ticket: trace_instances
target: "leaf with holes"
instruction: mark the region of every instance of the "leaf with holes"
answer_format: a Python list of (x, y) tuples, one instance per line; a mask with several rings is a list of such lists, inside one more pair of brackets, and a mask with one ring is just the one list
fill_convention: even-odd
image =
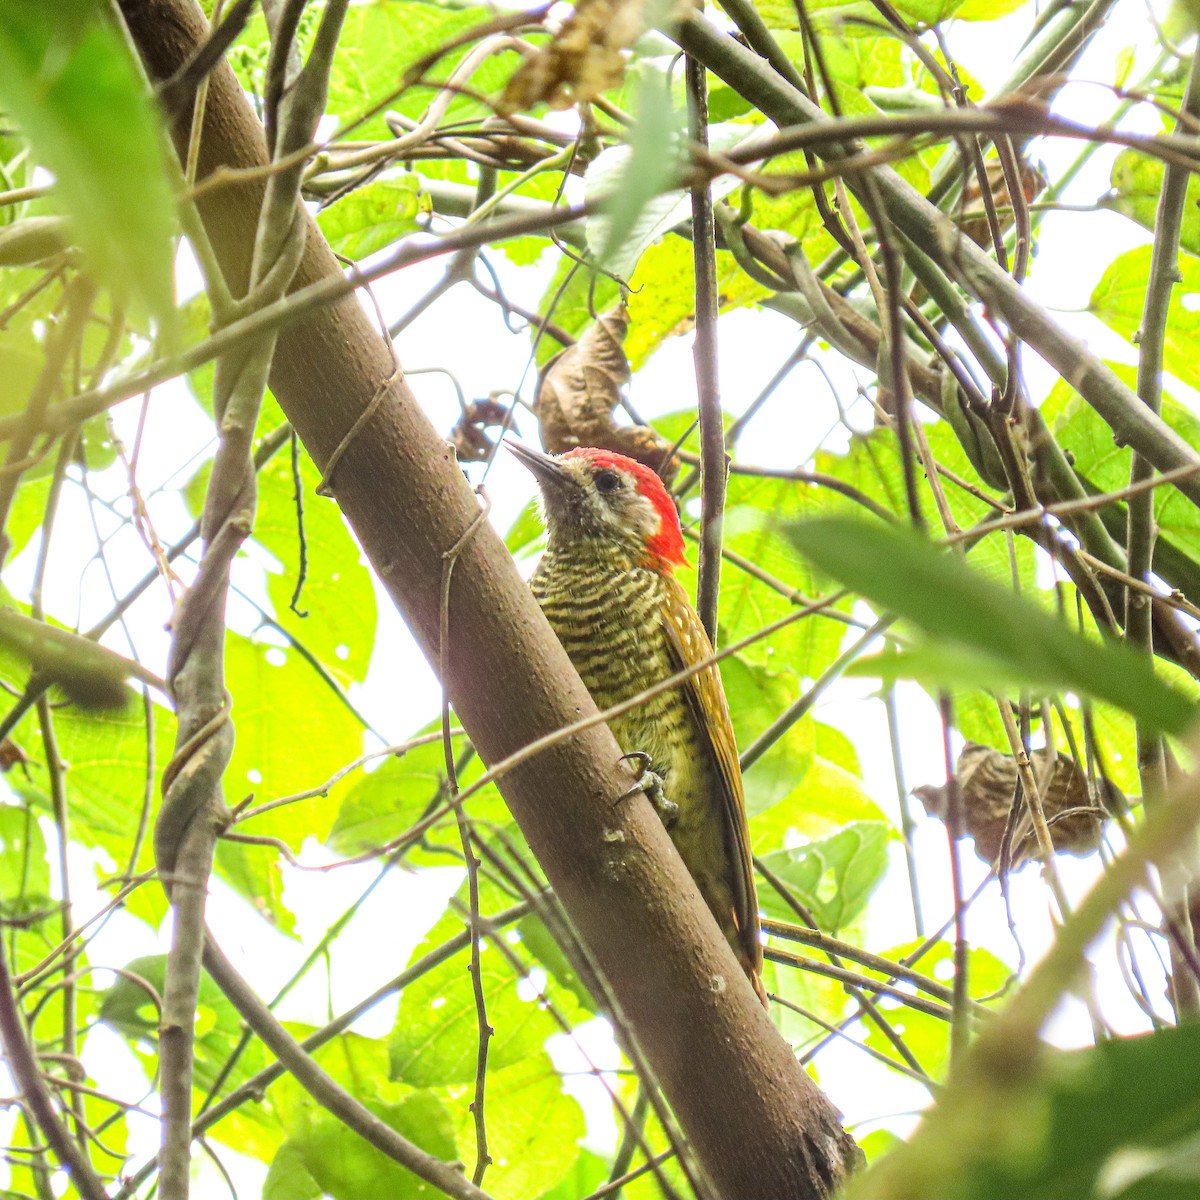
[(406, 234), (425, 228), (432, 208), (429, 198), (421, 189), (419, 175), (410, 172), (380, 179), (356, 189), (319, 212), (318, 223), (332, 250), (356, 262), (388, 246)]
[[(391, 1078), (418, 1087), (460, 1084), (475, 1080), (478, 1018), (467, 954), (461, 953), (409, 985), (402, 994), (389, 1045)], [(517, 1062), (541, 1048), (559, 1027), (519, 980), (512, 966), (493, 946), (481, 949), (480, 970), (488, 1022), (496, 1031), (489, 1044), (489, 1067), (498, 1070)], [(556, 1002), (560, 1004), (570, 995), (565, 989), (555, 989)]]
[[(820, 928), (835, 933), (850, 924), (862, 911), (887, 868), (890, 828), (885, 822), (861, 821), (851, 824), (829, 837), (767, 855), (763, 861), (813, 914)], [(768, 915), (781, 920), (795, 922), (796, 913), (771, 886), (759, 888), (760, 903)]]

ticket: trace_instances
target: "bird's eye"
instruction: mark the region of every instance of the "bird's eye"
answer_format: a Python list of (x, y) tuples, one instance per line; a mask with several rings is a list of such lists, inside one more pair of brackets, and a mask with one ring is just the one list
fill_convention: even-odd
[(602, 493), (613, 493), (621, 487), (621, 479), (618, 473), (610, 470), (600, 470), (594, 477), (597, 490)]

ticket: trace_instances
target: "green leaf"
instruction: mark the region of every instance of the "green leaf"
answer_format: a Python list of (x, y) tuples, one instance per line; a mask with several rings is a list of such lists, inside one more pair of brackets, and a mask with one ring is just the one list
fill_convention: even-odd
[[(1110, 427), (1065, 380), (1059, 380), (1043, 403), (1042, 411), (1061, 446), (1071, 457), (1074, 470), (1088, 488), (1100, 492), (1118, 491), (1128, 484), (1133, 451), (1116, 444)], [(1154, 570), (1195, 600), (1200, 600), (1196, 579), (1200, 569), (1200, 509), (1174, 487), (1162, 487), (1154, 493), (1154, 512), (1157, 525)], [(1161, 416), (1191, 446), (1200, 446), (1200, 419), (1168, 392), (1163, 392)], [(1107, 523), (1119, 523), (1119, 536), (1123, 541), (1127, 518), (1127, 505), (1115, 502), (1100, 517)], [(1111, 361), (1108, 365), (1129, 387), (1136, 387), (1136, 367)], [(1179, 555), (1190, 557), (1190, 564)]]
[[(489, 1072), (486, 1093), (488, 1149), (494, 1160), (483, 1182), (488, 1191), (507, 1200), (532, 1200), (559, 1182), (575, 1165), (586, 1126), (578, 1101), (563, 1091), (561, 1078), (545, 1051), (540, 1051), (500, 1072)], [(464, 1110), (458, 1131), (460, 1148), (472, 1143), (474, 1135), (473, 1116)]]
[[(165, 981), (166, 955), (153, 955), (134, 959), (125, 965), (125, 971), (104, 994), (99, 1011), (99, 1019), (125, 1037), (137, 1051), (145, 1063), (153, 1062), (156, 1052), (148, 1052), (146, 1046), (157, 1046), (161, 1015), (149, 992), (134, 980), (144, 980), (161, 998)], [(197, 1087), (206, 1090), (221, 1076), (228, 1057), (240, 1042), (243, 1027), (240, 1015), (209, 975), (203, 972), (200, 982), (195, 1031), (195, 1079)], [(264, 1065), (266, 1055), (259, 1044), (250, 1043), (225, 1081), (231, 1087), (235, 1087)]]
[(25, 326), (0, 331), (0, 370), (6, 383), (0, 397), (0, 411), (5, 415), (12, 415), (24, 411), (29, 395), (41, 372), (42, 366), (42, 351), (32, 329)]
[[(1189, 1200), (1197, 1194), (1200, 1130), (1200, 1077), (1194, 1068), (1200, 1051), (1200, 1026), (1191, 1023), (1137, 1037), (1113, 1039), (1086, 1050), (1067, 1052), (1044, 1050), (1033, 1078), (1012, 1074), (998, 1090), (979, 1082), (973, 1089), (959, 1088), (954, 1104), (934, 1108), (911, 1143), (898, 1148), (892, 1170), (902, 1169), (914, 1193), (930, 1200), (993, 1200), (998, 1197), (1058, 1200), (1077, 1197), (1111, 1200)], [(878, 1195), (871, 1171), (860, 1177), (854, 1196)]]
[(996, 20), (1016, 12), (1027, 4), (1029, 0), (965, 0), (955, 12), (956, 19), (963, 21), (987, 21)]
[[(935, 1081), (943, 1079), (949, 1065), (950, 1051), (950, 1023), (937, 1017), (912, 1009), (896, 999), (882, 995), (876, 998), (876, 1002), (896, 1033), (900, 1034), (923, 1068)], [(970, 997), (980, 1000), (999, 992), (1011, 978), (1013, 972), (1004, 962), (987, 950), (976, 948), (969, 951), (967, 976)], [(948, 987), (953, 983), (954, 950), (951, 943), (942, 940), (921, 957), (913, 968)], [(895, 1047), (873, 1022), (864, 1023), (864, 1043), (893, 1059), (896, 1055)], [(915, 941), (890, 948), (882, 953), (885, 958), (899, 962), (925, 943)], [(872, 977), (885, 978), (881, 972), (867, 971)]]
[(623, 276), (631, 272), (639, 253), (638, 240), (632, 236), (646, 208), (676, 174), (679, 168), (681, 125), (673, 104), (668, 79), (642, 75), (639, 79), (636, 120), (631, 133), (628, 151), (616, 150), (608, 152), (621, 158), (614, 169), (611, 157), (594, 177), (589, 170), (589, 199), (603, 198), (604, 214), (597, 228), (595, 220), (589, 222), (588, 241), (597, 248), (597, 258), (612, 272)]
[(302, 551), (299, 520), (290, 455), (285, 446), (258, 474), (258, 505), (253, 536), (283, 567), (268, 570), (267, 588), (278, 622), (307, 652), (311, 653), (343, 688), (365, 679), (374, 647), (377, 618), (377, 601), (370, 574), (335, 502), (315, 494), (321, 475), (305, 451), (300, 453), (299, 466), (307, 572), (296, 604), (301, 616), (290, 607), (299, 576)]
[[(575, 337), (593, 320), (593, 312), (606, 311), (618, 299), (619, 287), (609, 276), (591, 271), (564, 255), (560, 255), (558, 265), (539, 304), (539, 313)], [(549, 333), (538, 337), (536, 328), (531, 328), (531, 336), (536, 338), (536, 362), (539, 368), (563, 348)]]
[(860, 777), (817, 753), (812, 759), (802, 785), (790, 797), (750, 820), (752, 846), (755, 853), (764, 854), (789, 844), (796, 833), (811, 838), (826, 836), (852, 822), (889, 822), (887, 817), (870, 795)]
[(262, 1188), (261, 1200), (320, 1200), (326, 1191), (310, 1171), (305, 1147), (289, 1141), (281, 1145), (272, 1161)]
[[(1108, 267), (1092, 294), (1088, 310), (1132, 344), (1141, 323), (1148, 281), (1152, 248), (1148, 245), (1133, 249), (1117, 257)], [(1179, 260), (1179, 279), (1170, 293), (1163, 350), (1165, 370), (1192, 388), (1200, 388), (1200, 357), (1195, 353), (1200, 327), (1200, 261), (1190, 256)]]
[(1057, 688), (1071, 688), (1120, 706), (1155, 730), (1180, 734), (1191, 725), (1196, 710), (1192, 701), (1157, 677), (1148, 661), (1124, 645), (1092, 642), (1029, 602), (971, 570), (961, 560), (907, 530), (842, 518), (826, 518), (795, 524), (790, 535), (800, 551), (825, 570), (885, 610), (897, 613), (930, 637), (994, 659), (1002, 673), (1016, 674), (1025, 680)]
[(577, 1200), (581, 1197), (590, 1195), (604, 1183), (609, 1174), (609, 1165), (607, 1160), (588, 1150), (582, 1150), (569, 1170), (557, 1186), (541, 1195), (538, 1200)]
[[(798, 696), (799, 686), (795, 676), (746, 662), (738, 656), (733, 656), (720, 663), (722, 679), (729, 702), (738, 746), (744, 751), (780, 714)], [(747, 810), (751, 816), (763, 812), (784, 799), (803, 783), (813, 760), (814, 727), (812, 722), (801, 720), (792, 725), (743, 775)]]
[[(853, 823), (829, 837), (767, 855), (762, 860), (788, 886), (813, 914), (822, 929), (835, 933), (849, 925), (862, 910), (887, 869), (890, 827), (884, 822), (862, 821)], [(760, 903), (767, 914), (780, 920), (795, 921), (795, 911), (768, 885), (759, 890)]]
[(532, 914), (520, 919), (516, 926), (522, 945), (529, 952), (557, 983), (569, 990), (581, 1008), (594, 1013), (596, 1009), (596, 1003), (572, 964), (540, 917)]
[[(916, 25), (932, 25), (952, 16), (959, 20), (978, 21), (993, 20), (1011, 14), (1026, 4), (1029, 0), (898, 0), (894, 8)], [(820, 14), (821, 25), (854, 28), (855, 18), (868, 18), (876, 11), (864, 0), (810, 0), (806, 7), (811, 14)], [(768, 25), (779, 30), (796, 30), (797, 20), (795, 8), (782, 0), (756, 0), (756, 6)], [(867, 29), (875, 29), (874, 25), (865, 19), (862, 23)]]
[[(347, 122), (377, 106), (415, 117), (426, 108), (431, 98), (430, 83), (445, 80), (469, 51), (465, 44), (439, 57), (436, 64), (421, 73), (421, 84), (401, 89), (407, 68), (448, 42), (493, 18), (494, 14), (486, 7), (457, 7), (419, 0), (379, 0), (350, 6), (344, 21), (331, 74), (327, 110)], [(486, 95), (501, 90), (522, 59), (514, 50), (490, 56), (465, 82), (474, 93)], [(490, 113), (484, 103), (467, 94), (454, 98), (443, 119), (452, 122)], [(380, 112), (355, 128), (353, 136), (360, 138), (393, 137)], [(258, 38), (266, 39), (260, 24)]]
[[(153, 760), (159, 771), (171, 759), (175, 726), (173, 714), (159, 704), (152, 705), (153, 732), (148, 730), (142, 699), (131, 692), (123, 708), (88, 713), (72, 705), (55, 709), (54, 722), (61, 758), (70, 765), (65, 777), (72, 838), (84, 845), (103, 848), (121, 870), (144, 871), (154, 864), (148, 838), (136, 865), (127, 863), (132, 846), (131, 835), (140, 825), (146, 803), (149, 742), (153, 741)], [(31, 755), (32, 789), (48, 813), (50, 809), (48, 780), (40, 752), (41, 740), (32, 715), (17, 737)], [(138, 888), (126, 901), (127, 910), (155, 926), (165, 914), (166, 905), (161, 886), (154, 880)]]
[[(14, 951), (12, 965), (16, 972), (24, 972), (38, 965), (60, 940), (57, 900), (52, 897), (47, 844), (38, 817), (41, 797), (32, 795), (30, 789), (17, 786), (16, 790), (24, 804), (0, 804), (0, 917), (12, 923)], [(43, 1029), (39, 1036), (48, 1036)]]
[[(338, 805), (337, 815), (327, 842), (339, 854), (353, 855), (391, 843), (429, 813), (434, 803), (444, 804), (445, 759), (441, 740), (416, 747), (400, 757), (390, 757), (370, 773), (352, 776), (335, 787), (332, 794)], [(507, 825), (511, 819), (496, 786), (490, 784), (465, 802), (473, 820)], [(476, 757), (457, 773), (460, 787), (469, 786), (484, 770)], [(454, 842), (458, 840), (453, 814), (443, 818)], [(420, 862), (425, 852), (418, 848), (409, 852), (409, 862)], [(445, 857), (426, 856), (444, 866)], [(435, 720), (422, 733), (441, 727)], [(441, 840), (435, 831), (430, 831), (433, 841)]]
[(545, 545), (545, 529), (538, 498), (535, 494), (525, 505), (505, 536), (505, 544), (511, 554), (518, 559), (528, 557)]
[[(1111, 174), (1112, 191), (1104, 200), (1105, 205), (1126, 216), (1148, 230), (1154, 229), (1165, 176), (1165, 163), (1128, 147), (1120, 152), (1114, 162)], [(1179, 246), (1192, 255), (1200, 255), (1200, 179), (1189, 175)]]
[[(612, 204), (587, 222), (588, 247), (609, 270), (623, 278), (629, 278), (646, 248), (670, 230), (691, 217), (690, 192), (680, 189), (654, 192), (644, 179), (647, 192), (623, 235), (618, 236), (623, 209), (619, 206), (636, 201), (627, 195), (631, 174), (644, 169), (645, 160), (656, 151), (650, 145), (639, 151), (639, 147), (654, 134), (654, 130), (637, 125), (629, 145), (607, 148), (590, 163), (585, 176), (585, 188), (588, 199), (612, 197)], [(708, 130), (709, 146), (716, 152), (726, 151), (745, 139), (754, 129), (743, 124), (711, 124)], [(680, 165), (660, 144), (657, 151), (658, 175), (656, 186), (665, 186)], [(719, 200), (740, 185), (735, 176), (723, 175), (712, 184), (713, 200)], [(642, 73), (639, 97), (648, 93), (654, 98), (667, 87), (665, 80)], [(660, 134), (664, 145), (673, 143), (679, 135), (673, 127)]]
[[(389, 1046), (392, 1078), (416, 1087), (466, 1083), (475, 1079), (478, 1024), (474, 992), (468, 967), (469, 957), (464, 951), (410, 984), (402, 994)], [(535, 999), (519, 997), (517, 973), (495, 947), (481, 949), (480, 971), (489, 1024), (496, 1030), (489, 1044), (489, 1069), (500, 1070), (539, 1050), (559, 1027)], [(554, 989), (555, 1002), (561, 1006), (570, 996), (565, 989)]]
[(50, 474), (37, 479), (23, 477), (12, 503), (4, 530), (10, 541), (9, 559), (14, 559), (28, 544), (34, 532), (40, 529), (43, 523), (52, 480)]
[[(360, 723), (330, 691), (320, 685), (310, 666), (294, 652), (255, 643), (231, 632), (226, 641), (226, 682), (234, 701), (233, 712), (236, 734), (234, 751), (223, 781), (228, 801), (235, 804), (250, 793), (260, 800), (275, 799), (313, 788), (362, 752)], [(290, 918), (283, 904), (278, 855), (258, 848), (220, 840), (215, 858), (224, 878), (265, 913), (286, 926)], [(296, 851), (308, 835), (323, 840), (329, 832), (337, 804), (330, 796), (316, 796), (278, 808), (246, 824), (245, 832), (280, 839)]]
[(55, 5), (36, 0), (7, 0), (0, 23), (0, 101), (30, 139), (38, 158), (56, 175), (57, 189), (80, 243), (99, 273), (119, 291), (136, 297), (162, 322), (172, 312), (174, 208), (163, 160), (163, 140), (153, 103), (128, 46), (99, 0), (61, 0)]
[[(419, 1200), (430, 1192), (429, 1185), (365, 1141), (347, 1125), (310, 1101), (297, 1125), (277, 1152), (263, 1185), (262, 1200), (314, 1200), (322, 1195), (338, 1200)], [(444, 1161), (453, 1161), (459, 1156), (452, 1121), (443, 1103), (430, 1092), (415, 1092), (394, 1103), (365, 1099), (365, 1106), (383, 1122), (428, 1153)]]
[[(630, 325), (624, 346), (633, 371), (638, 371), (667, 338), (690, 332), (694, 325), (695, 306), (693, 252), (691, 243), (670, 235), (648, 248), (642, 255), (630, 282), (631, 292), (628, 303)], [(744, 273), (730, 253), (722, 250), (716, 254), (716, 278), (720, 313), (755, 303), (769, 294), (767, 289)]]
[(1019, 670), (989, 654), (970, 651), (956, 645), (923, 641), (903, 649), (890, 646), (878, 653), (863, 658), (850, 665), (845, 672), (848, 677), (875, 678), (888, 686), (900, 680), (914, 680), (933, 694), (945, 689), (960, 690), (970, 689), (997, 690), (1021, 685), (1024, 678)]
[(419, 175), (412, 173), (403, 173), (375, 181), (357, 189), (319, 212), (317, 222), (333, 250), (351, 260), (360, 260), (386, 247), (404, 235), (424, 228), (431, 210), (430, 198), (421, 190)]
[(48, 902), (50, 891), (50, 877), (45, 838), (34, 814), (22, 806), (0, 804), (0, 903), (8, 916), (19, 915), (16, 910), (9, 911), (14, 904), (23, 909), (30, 902)]

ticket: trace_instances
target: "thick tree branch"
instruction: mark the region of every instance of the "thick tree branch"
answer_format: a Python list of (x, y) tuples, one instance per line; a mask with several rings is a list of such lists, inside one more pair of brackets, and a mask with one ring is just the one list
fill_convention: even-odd
[[(741, 1197), (826, 1195), (843, 1178), (854, 1151), (834, 1112), (770, 1023), (648, 802), (638, 797), (616, 804), (633, 781), (608, 728), (600, 724), (562, 740), (516, 767), (503, 780), (504, 795), (563, 904), (604, 974), (628, 1025), (718, 1192), (729, 1200)], [(450, 452), (426, 419), (355, 298), (346, 296), (281, 334), (271, 387), (326, 479), (374, 566), (431, 661), (437, 661), (442, 556), (475, 520), (478, 505)], [(596, 710), (498, 537), (484, 524), (457, 560), (450, 600), (450, 643), (444, 685), (483, 759), (490, 764)], [(211, 75), (199, 171), (260, 165), (266, 158), (262, 134), (231, 71), (222, 66)], [(122, 10), (153, 79), (169, 78), (206, 34), (200, 10), (186, 0), (123, 0)], [(248, 180), (202, 195), (198, 206), (234, 293), (244, 292), (262, 185)], [(307, 250), (292, 286), (339, 278), (338, 264), (310, 223)], [(363, 420), (363, 436), (347, 436)]]

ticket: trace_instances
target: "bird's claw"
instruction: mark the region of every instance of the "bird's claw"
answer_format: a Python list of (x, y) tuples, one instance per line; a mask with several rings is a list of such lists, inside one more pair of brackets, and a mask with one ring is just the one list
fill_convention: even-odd
[(668, 831), (673, 827), (678, 817), (678, 806), (665, 796), (662, 777), (651, 769), (652, 757), (644, 751), (634, 751), (622, 755), (620, 761), (635, 762), (640, 769), (640, 773), (633, 787), (617, 799), (617, 804), (639, 793), (645, 794)]

